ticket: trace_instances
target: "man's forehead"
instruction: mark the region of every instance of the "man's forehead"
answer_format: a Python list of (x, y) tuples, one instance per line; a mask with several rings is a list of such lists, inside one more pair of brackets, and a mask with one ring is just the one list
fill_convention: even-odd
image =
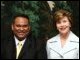
[(22, 22), (28, 22), (28, 19), (21, 17), (17, 17), (14, 22), (16, 23), (17, 21), (17, 23)]

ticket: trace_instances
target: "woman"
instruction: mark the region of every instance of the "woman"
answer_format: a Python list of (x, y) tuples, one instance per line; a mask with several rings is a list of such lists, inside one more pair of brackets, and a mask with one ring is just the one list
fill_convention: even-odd
[(59, 32), (59, 34), (54, 37), (53, 37), (47, 41), (47, 46), (46, 47), (48, 59), (79, 59), (79, 38), (71, 31), (72, 21), (71, 17), (71, 13), (65, 10), (61, 10), (63, 9), (56, 11), (54, 14), (55, 24), (56, 22), (55, 26), (56, 24), (57, 29)]

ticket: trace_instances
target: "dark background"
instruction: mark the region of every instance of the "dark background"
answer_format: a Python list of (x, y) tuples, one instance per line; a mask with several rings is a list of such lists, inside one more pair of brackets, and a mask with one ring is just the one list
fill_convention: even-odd
[(79, 35), (79, 1), (65, 1), (67, 2), (63, 1), (53, 1), (55, 4), (53, 10), (51, 11), (49, 6), (47, 2), (45, 1), (1, 1), (1, 40), (4, 40), (9, 38), (10, 36), (11, 30), (11, 26), (12, 16), (18, 13), (20, 13), (28, 15), (30, 17), (30, 21), (32, 30), (32, 34), (37, 38), (43, 40), (47, 40), (52, 37), (56, 35), (57, 33), (56, 29), (53, 27), (53, 22), (52, 13), (58, 9), (65, 9), (69, 11), (73, 14), (74, 25), (72, 30), (78, 37)]

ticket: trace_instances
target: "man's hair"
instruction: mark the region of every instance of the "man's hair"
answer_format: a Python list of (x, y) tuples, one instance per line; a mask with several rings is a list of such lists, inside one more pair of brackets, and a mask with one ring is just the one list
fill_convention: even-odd
[[(16, 18), (18, 17), (22, 17), (28, 19), (28, 22), (29, 20), (29, 19), (28, 15), (22, 14), (17, 14), (13, 16), (12, 19), (12, 23), (14, 23)], [(31, 22), (29, 22), (29, 23), (30, 23)]]

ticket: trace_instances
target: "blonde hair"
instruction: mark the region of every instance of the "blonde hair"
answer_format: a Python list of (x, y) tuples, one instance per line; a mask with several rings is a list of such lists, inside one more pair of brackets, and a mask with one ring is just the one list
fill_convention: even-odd
[(72, 26), (72, 21), (73, 23), (72, 18), (72, 17), (71, 13), (65, 10), (61, 9), (61, 10), (56, 11), (53, 16), (55, 21), (55, 23), (59, 21), (61, 19), (66, 16), (71, 24)]

